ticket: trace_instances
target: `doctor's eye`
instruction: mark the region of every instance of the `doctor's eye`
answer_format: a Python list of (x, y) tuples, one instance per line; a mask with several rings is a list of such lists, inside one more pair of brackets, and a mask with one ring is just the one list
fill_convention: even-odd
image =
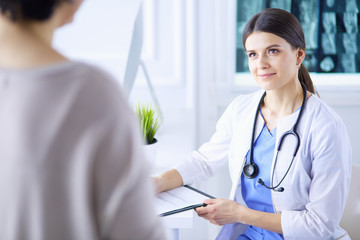
[(268, 53), (269, 51), (269, 54), (275, 54), (279, 52), (279, 50), (277, 49), (269, 49)]
[(247, 56), (248, 54), (248, 58), (251, 58), (256, 56), (257, 55), (253, 52), (248, 52)]

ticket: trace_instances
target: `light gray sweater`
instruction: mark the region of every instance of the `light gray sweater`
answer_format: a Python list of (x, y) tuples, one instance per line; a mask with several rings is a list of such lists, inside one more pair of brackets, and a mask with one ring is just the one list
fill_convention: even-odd
[(65, 62), (35, 69), (23, 70), (0, 69), (0, 240), (72, 240), (125, 239), (164, 239), (164, 233), (154, 210), (152, 189), (148, 180), (148, 174), (141, 147), (141, 141), (137, 131), (136, 120), (113, 79), (101, 70), (83, 63), (73, 62)]

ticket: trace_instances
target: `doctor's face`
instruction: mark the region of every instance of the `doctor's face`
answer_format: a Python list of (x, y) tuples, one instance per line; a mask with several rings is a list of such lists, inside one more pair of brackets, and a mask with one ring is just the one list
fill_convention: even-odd
[(300, 48), (296, 49), (284, 39), (274, 34), (265, 32), (252, 32), (245, 41), (245, 46), (248, 57), (249, 67), (250, 71), (260, 87), (266, 90), (272, 90), (285, 89), (298, 81), (298, 65), (300, 65), (305, 55), (304, 51)]

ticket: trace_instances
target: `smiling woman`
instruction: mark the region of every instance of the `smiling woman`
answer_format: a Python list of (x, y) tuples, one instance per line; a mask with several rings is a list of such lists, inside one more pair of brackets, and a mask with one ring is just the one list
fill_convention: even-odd
[[(304, 58), (305, 54), (304, 50), (300, 48), (295, 48), (282, 38), (274, 34), (265, 32), (256, 31), (249, 35), (249, 36), (246, 40), (246, 48), (249, 58), (249, 68), (254, 78), (260, 87), (268, 92), (264, 99), (264, 103), (269, 103), (263, 105), (261, 110), (268, 129), (271, 130), (277, 126), (277, 119), (291, 114), (302, 105), (302, 94), (298, 90), (298, 72), (300, 65)], [(288, 108), (281, 108), (279, 103), (276, 103), (273, 97), (270, 97), (275, 94), (282, 96), (278, 101), (290, 102), (294, 103)], [(268, 101), (273, 101), (272, 105)]]
[(295, 48), (282, 38), (272, 33), (262, 32), (256, 31), (249, 35), (247, 39), (245, 48), (247, 52), (249, 60), (249, 68), (254, 78), (261, 87), (266, 90), (276, 90), (280, 88), (286, 89), (287, 85), (291, 90), (293, 87), (293, 83), (297, 82), (298, 76), (298, 69), (305, 55), (304, 49), (299, 48)]
[[(274, 39), (269, 39), (267, 44), (272, 44), (270, 42), (276, 40), (272, 43), (278, 46), (283, 48), (284, 51), (291, 51), (290, 48), (295, 51), (296, 59), (295, 64), (289, 64), (288, 67), (295, 66), (300, 70), (295, 72), (299, 72), (299, 80), (305, 84), (307, 88), (311, 93), (315, 93), (315, 90), (312, 81), (308, 72), (305, 67), (302, 63), (305, 57), (305, 52), (306, 46), (305, 37), (301, 27), (297, 19), (292, 14), (279, 17), (271, 14), (264, 14), (262, 15), (255, 15), (244, 28), (243, 33), (242, 39), (244, 48), (248, 52), (247, 44), (252, 43), (252, 44), (259, 43), (266, 44), (262, 41), (258, 42), (254, 41), (247, 41), (247, 38), (259, 31), (264, 34), (268, 33), (269, 35), (265, 36), (264, 42), (269, 38), (276, 38)], [(290, 59), (282, 59), (285, 60), (284, 64), (289, 63), (288, 60)], [(288, 31), (289, 27), (291, 27), (293, 31)], [(270, 24), (265, 24), (269, 21), (273, 22)], [(275, 42), (279, 40), (280, 45)], [(249, 24), (251, 22), (256, 25)], [(265, 13), (268, 10), (264, 10)], [(271, 45), (268, 45), (267, 48)]]
[(302, 64), (305, 56), (305, 39), (300, 23), (291, 13), (278, 9), (265, 9), (251, 18), (246, 24), (243, 34), (243, 45), (247, 52), (250, 71), (262, 90), (250, 94), (237, 97), (228, 107), (218, 122), (213, 136), (186, 160), (155, 178), (161, 192), (183, 184), (189, 184), (213, 175), (224, 162), (228, 161), (232, 184), (230, 199), (212, 199), (205, 202), (208, 206), (195, 209), (199, 216), (217, 225), (224, 225), (217, 239), (277, 239), (351, 239), (339, 225), (349, 189), (351, 166), (351, 149), (345, 125), (336, 113), (317, 96), (311, 79), (306, 69)]

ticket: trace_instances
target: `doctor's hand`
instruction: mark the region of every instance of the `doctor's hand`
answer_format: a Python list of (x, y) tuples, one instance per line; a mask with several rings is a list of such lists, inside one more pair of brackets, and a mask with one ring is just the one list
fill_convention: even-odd
[(206, 207), (200, 207), (195, 209), (198, 215), (203, 218), (210, 221), (212, 223), (218, 225), (223, 225), (231, 223), (239, 222), (243, 222), (244, 218), (246, 214), (249, 209), (247, 207), (240, 204), (232, 200), (224, 199), (209, 199), (204, 201), (207, 205)]

